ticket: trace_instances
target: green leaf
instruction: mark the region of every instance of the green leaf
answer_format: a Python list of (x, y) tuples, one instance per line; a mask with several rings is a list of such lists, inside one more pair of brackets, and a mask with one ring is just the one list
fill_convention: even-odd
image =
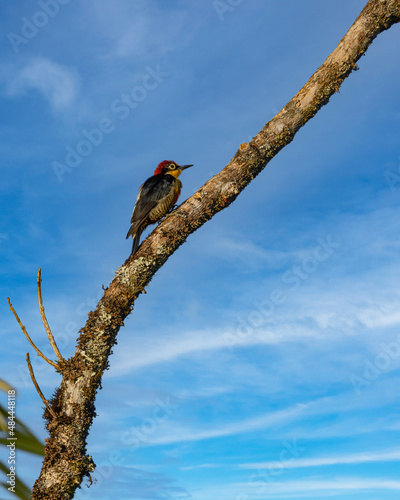
[(7, 411), (1, 404), (0, 406), (0, 432), (3, 432), (7, 430)]
[[(20, 480), (17, 477), (15, 481), (15, 486), (14, 493), (16, 497), (21, 499), (22, 500), (29, 500), (31, 495), (31, 491), (29, 487), (24, 483)], [(6, 465), (1, 462), (0, 463), (0, 469), (5, 475), (9, 473), (9, 469)], [(5, 481), (1, 481), (0, 484), (2, 486), (6, 489), (9, 490), (7, 489), (11, 486)]]
[[(44, 445), (19, 418), (15, 418), (15, 435), (13, 436), (16, 440), (17, 449), (25, 451), (42, 456), (44, 455)], [(8, 416), (8, 410), (0, 404), (0, 445), (5, 445), (9, 443), (6, 437), (9, 437), (8, 432), (7, 420)]]
[[(14, 417), (15, 426), (13, 439), (15, 439), (17, 449), (25, 451), (42, 456), (44, 455), (44, 445), (20, 419)], [(8, 409), (0, 404), (0, 446), (5, 446), (11, 442), (11, 441), (7, 439), (9, 437), (8, 420)], [(14, 495), (21, 500), (29, 500), (31, 495), (31, 491), (17, 476), (15, 479)], [(0, 461), (0, 475), (5, 476), (6, 480), (4, 481), (0, 481), (0, 485), (7, 490), (11, 486), (7, 482), (7, 475), (10, 471), (8, 467)], [(0, 391), (6, 392), (13, 389), (9, 384), (0, 378)]]
[(1, 390), (5, 392), (11, 390), (13, 390), (13, 387), (9, 385), (6, 381), (0, 378), (0, 390)]
[[(44, 445), (30, 430), (22, 421), (16, 418), (15, 421), (16, 425), (15, 430), (15, 435), (16, 445), (17, 449), (25, 451), (42, 456), (44, 456)], [(7, 432), (1, 432), (2, 436), (0, 438), (0, 444), (5, 445), (9, 443)], [(4, 433), (6, 435), (3, 437)]]

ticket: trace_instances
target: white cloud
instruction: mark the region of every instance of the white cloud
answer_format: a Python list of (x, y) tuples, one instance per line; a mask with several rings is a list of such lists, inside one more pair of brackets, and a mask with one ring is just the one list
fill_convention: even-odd
[(311, 467), (330, 465), (347, 464), (356, 464), (372, 462), (388, 462), (400, 460), (400, 449), (381, 452), (368, 452), (334, 456), (330, 456), (311, 458), (297, 458), (294, 460), (288, 460), (280, 462), (265, 462), (240, 464), (239, 467), (245, 469), (273, 469), (277, 467), (288, 469)]
[[(336, 477), (331, 479), (309, 479), (300, 481), (276, 482), (259, 482), (258, 488), (264, 487), (270, 497), (274, 495), (279, 495), (287, 493), (292, 493), (291, 498), (301, 497), (306, 491), (308, 496), (310, 492), (320, 492), (322, 495), (325, 491), (327, 496), (331, 496), (331, 494), (347, 491), (384, 490), (400, 490), (400, 481), (377, 478), (358, 478)], [(249, 489), (252, 483), (238, 483), (236, 487)], [(257, 484), (253, 483), (253, 490)]]
[[(318, 293), (314, 285), (305, 285), (301, 292), (290, 304), (278, 306), (270, 318), (265, 317), (262, 325), (253, 327), (251, 321), (252, 313), (259, 314), (259, 310), (255, 305), (239, 315), (242, 321), (234, 321), (225, 328), (200, 330), (178, 331), (170, 336), (165, 334), (156, 341), (159, 348), (155, 349), (153, 343), (138, 342), (136, 338), (128, 340), (137, 354), (133, 358), (129, 349), (119, 350), (116, 354), (118, 360), (113, 367), (112, 376), (116, 376), (153, 365), (175, 361), (180, 358), (190, 358), (202, 352), (223, 350), (227, 353), (232, 353), (248, 347), (260, 345), (282, 345), (289, 342), (301, 343), (309, 345), (312, 340), (330, 341), (338, 345), (347, 337), (360, 337), (358, 349), (354, 354), (360, 355), (369, 353), (366, 346), (369, 342), (378, 343), (376, 339), (378, 334), (380, 342), (394, 341), (395, 337), (391, 330), (400, 324), (400, 313), (398, 312), (399, 298), (395, 296), (388, 298), (376, 295), (373, 300), (369, 299), (368, 292), (362, 297), (364, 284), (355, 288), (347, 295), (336, 296), (329, 288)], [(362, 344), (366, 350), (360, 350)], [(356, 302), (352, 297), (358, 297)]]
[[(368, 463), (381, 462), (390, 462), (400, 460), (400, 449), (381, 452), (367, 452), (333, 456), (309, 458), (293, 458), (280, 461), (260, 462), (239, 464), (237, 467), (241, 469), (252, 470), (261, 470), (266, 469), (270, 470), (291, 469), (335, 465)], [(190, 466), (181, 467), (182, 470), (197, 470), (207, 468), (211, 469), (225, 467), (228, 465), (221, 463), (204, 463)]]
[(119, 351), (116, 355), (118, 359), (115, 364), (115, 369), (113, 369), (112, 376), (118, 376), (136, 369), (144, 368), (151, 365), (159, 363), (169, 362), (179, 357), (200, 351), (220, 349), (226, 346), (223, 336), (210, 331), (199, 332), (192, 332), (173, 339), (171, 337), (159, 340), (157, 349), (151, 344), (136, 346), (136, 354), (134, 358), (127, 350)]
[[(377, 402), (377, 394), (381, 395), (382, 401), (377, 404), (393, 403), (396, 399), (391, 388), (398, 382), (391, 381), (387, 384), (380, 384), (370, 388), (371, 393), (366, 400), (355, 398), (353, 392), (301, 402), (276, 411), (271, 411), (248, 418), (238, 419), (232, 422), (222, 421), (213, 423), (195, 422), (190, 425), (176, 413), (174, 417), (167, 420), (158, 430), (157, 434), (148, 437), (142, 446), (160, 446), (181, 443), (192, 443), (209, 439), (216, 439), (229, 436), (248, 435), (273, 430), (273, 439), (278, 440), (299, 441), (299, 448), (309, 439), (315, 440), (340, 436), (351, 436), (363, 434), (371, 434), (390, 428), (395, 417), (375, 418), (371, 419), (371, 412), (366, 412), (365, 408), (373, 409)], [(335, 463), (358, 463), (376, 461), (391, 461), (400, 458), (400, 450), (390, 450), (386, 452), (362, 453), (344, 456), (310, 459), (302, 458), (298, 463), (300, 468), (315, 465), (331, 465)], [(316, 426), (315, 421), (320, 422), (322, 416), (328, 416), (337, 415), (338, 408), (342, 409), (339, 424), (325, 426), (320, 423)], [(364, 409), (364, 418), (357, 413), (360, 409)], [(248, 468), (252, 468), (253, 464), (248, 464)], [(184, 400), (180, 404), (185, 405)], [(262, 468), (262, 464), (256, 464)], [(185, 402), (190, 405), (190, 401)]]
[(285, 482), (276, 480), (276, 476), (260, 475), (251, 474), (246, 481), (228, 484), (224, 484), (220, 486), (207, 486), (201, 489), (201, 499), (214, 498), (218, 498), (222, 500), (236, 498), (234, 499), (244, 498), (242, 499), (254, 498), (265, 499), (288, 498), (292, 499), (299, 498), (329, 498), (348, 493), (350, 495), (359, 493), (362, 494), (367, 491), (373, 491), (377, 493), (377, 498), (383, 498), (378, 494), (384, 490), (389, 490), (400, 491), (400, 481), (383, 478), (333, 476), (328, 478), (319, 477), (312, 477), (301, 480), (294, 480)]
[(131, 347), (137, 354), (132, 358), (131, 349), (119, 350), (116, 354), (117, 359), (110, 376), (119, 376), (134, 370), (147, 368), (152, 365), (172, 362), (179, 358), (186, 358), (194, 356), (201, 352), (224, 350), (230, 354), (231, 345), (235, 349), (259, 345), (276, 345), (290, 341), (301, 342), (306, 342), (311, 338), (317, 338), (323, 335), (316, 329), (286, 323), (279, 325), (272, 325), (267, 328), (256, 329), (246, 338), (239, 337), (236, 328), (180, 332), (173, 336), (165, 336), (157, 340), (157, 349), (153, 348), (155, 344), (149, 343), (138, 344), (135, 338), (130, 341), (135, 345)]
[(181, 467), (181, 470), (197, 470), (207, 468), (213, 469), (215, 468), (219, 468), (223, 466), (222, 464), (210, 464), (206, 463), (204, 464), (200, 464), (198, 465)]
[[(261, 345), (306, 344), (310, 351), (321, 348), (321, 342), (317, 344), (313, 340), (329, 342), (334, 346), (329, 361), (337, 362), (350, 357), (356, 368), (363, 368), (362, 359), (380, 348), (381, 342), (393, 342), (397, 337), (400, 326), (400, 294), (398, 283), (399, 272), (397, 262), (396, 221), (400, 220), (400, 208), (385, 209), (380, 207), (385, 201), (383, 195), (381, 199), (375, 200), (378, 207), (363, 214), (332, 216), (332, 225), (335, 229), (331, 240), (341, 244), (329, 258), (320, 263), (314, 272), (308, 273), (306, 279), (299, 280), (297, 290), (282, 279), (287, 273), (315, 248), (318, 237), (314, 237), (299, 249), (290, 248), (285, 252), (266, 251), (250, 242), (242, 243), (243, 238), (232, 239), (224, 238), (219, 242), (218, 253), (237, 260), (239, 264), (246, 260), (264, 265), (285, 263), (285, 268), (275, 276), (265, 278), (261, 272), (258, 282), (243, 290), (237, 303), (232, 304), (226, 314), (227, 320), (224, 328), (189, 330), (184, 324), (170, 336), (163, 334), (157, 340), (157, 349), (154, 342), (143, 343), (134, 338), (128, 340), (137, 355), (134, 359), (129, 353), (131, 348), (117, 353), (118, 359), (113, 368), (113, 376), (152, 365), (191, 358), (198, 353), (222, 350), (231, 353), (251, 346)], [(271, 314), (265, 313), (260, 324), (253, 325), (260, 313), (260, 303), (268, 305), (273, 289), (280, 289), (287, 299), (284, 303), (272, 308)], [(375, 253), (380, 254), (371, 238), (371, 227), (376, 228), (377, 240), (385, 243), (385, 258), (375, 258)], [(338, 374), (342, 377), (347, 367), (340, 371), (336, 366), (331, 372), (331, 379)], [(364, 264), (360, 265), (360, 247), (367, 256)], [(316, 227), (315, 234), (325, 238), (323, 229)], [(225, 306), (217, 302), (216, 309), (218, 315)], [(397, 363), (391, 363), (390, 370), (397, 368)], [(309, 370), (299, 367), (306, 374)]]
[(251, 241), (243, 239), (243, 235), (236, 235), (236, 237), (223, 237), (218, 239), (210, 249), (215, 255), (223, 255), (225, 260), (233, 260), (240, 266), (244, 266), (251, 269), (261, 269), (267, 266), (276, 267), (288, 262), (297, 254), (294, 252), (287, 252), (265, 248)]
[[(186, 9), (178, 9), (171, 6), (167, 9), (159, 6), (154, 2), (139, 0), (132, 2), (124, 0), (119, 1), (118, 8), (108, 2), (97, 0), (87, 4), (88, 11), (91, 19), (94, 15), (96, 25), (101, 26), (103, 37), (109, 40), (108, 47), (113, 47), (108, 55), (124, 58), (129, 57), (137, 59), (147, 59), (151, 57), (160, 57), (180, 46), (191, 37), (194, 31), (193, 26), (197, 19), (189, 18)], [(190, 24), (192, 29), (187, 29)]]
[(18, 73), (13, 79), (8, 79), (8, 90), (10, 95), (24, 94), (31, 89), (36, 90), (41, 93), (44, 99), (48, 101), (53, 111), (58, 112), (67, 111), (77, 98), (79, 83), (79, 78), (76, 70), (62, 65), (43, 57), (38, 57), (33, 59), (23, 68)]
[(292, 421), (297, 418), (304, 412), (308, 410), (314, 403), (307, 404), (298, 404), (292, 407), (257, 417), (246, 419), (236, 422), (228, 423), (212, 428), (209, 426), (203, 429), (197, 428), (184, 428), (181, 423), (177, 425), (172, 424), (163, 426), (163, 433), (156, 437), (149, 438), (145, 444), (149, 446), (160, 445), (183, 442), (191, 442), (240, 434), (253, 432), (277, 424), (282, 424), (286, 422)]

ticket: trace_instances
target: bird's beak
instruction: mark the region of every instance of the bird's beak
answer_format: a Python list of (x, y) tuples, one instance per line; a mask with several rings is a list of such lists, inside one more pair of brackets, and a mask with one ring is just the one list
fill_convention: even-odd
[(186, 169), (193, 166), (192, 164), (189, 165), (179, 166), (179, 170), (182, 171), (185, 169)]

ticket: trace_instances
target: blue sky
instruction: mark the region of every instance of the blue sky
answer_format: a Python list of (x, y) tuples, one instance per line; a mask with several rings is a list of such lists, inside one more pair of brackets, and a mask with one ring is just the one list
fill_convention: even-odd
[[(88, 438), (88, 449), (98, 466), (95, 485), (78, 491), (76, 498), (232, 500), (324, 498), (376, 500), (400, 498), (399, 461), (400, 272), (398, 262), (400, 227), (400, 103), (399, 26), (395, 26), (376, 40), (341, 89), (233, 204), (196, 232), (158, 272), (121, 330), (96, 403), (98, 415)], [(364, 0), (238, 1), (229, 10), (217, 12), (215, 2), (66, 0), (57, 2), (7, 2), (1, 15), (0, 76), (1, 120), (2, 217), (0, 230), (2, 346), (0, 376), (18, 388), (17, 413), (44, 440), (41, 403), (31, 384), (25, 364), (25, 352), (30, 349), (8, 309), (5, 297), (9, 296), (34, 340), (51, 356), (36, 304), (36, 272), (42, 266), (43, 293), (49, 321), (64, 357), (73, 355), (78, 330), (131, 249), (125, 238), (138, 188), (163, 159), (196, 165), (182, 175), (182, 201), (229, 162), (240, 143), (247, 141), (297, 92), (339, 42), (364, 5)], [(31, 353), (36, 376), (47, 398), (61, 379)], [(40, 471), (40, 461), (21, 453), (18, 464), (19, 475), (32, 485)]]

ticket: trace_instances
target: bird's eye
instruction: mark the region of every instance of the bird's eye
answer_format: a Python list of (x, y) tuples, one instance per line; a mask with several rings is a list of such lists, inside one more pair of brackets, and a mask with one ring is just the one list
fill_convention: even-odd
[(176, 168), (176, 164), (172, 164), (174, 163), (170, 164), (169, 169), (171, 170), (175, 170)]

